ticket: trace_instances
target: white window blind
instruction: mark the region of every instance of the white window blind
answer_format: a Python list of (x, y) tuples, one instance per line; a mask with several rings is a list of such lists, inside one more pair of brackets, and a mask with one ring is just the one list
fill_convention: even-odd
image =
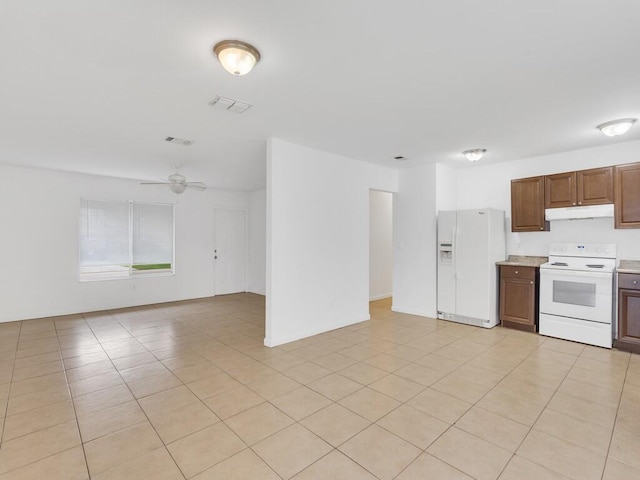
[(133, 203), (133, 235), (132, 252), (134, 265), (162, 265), (171, 264), (173, 259), (173, 207), (166, 205)]
[(80, 252), (79, 256), (80, 278), (85, 280), (127, 276), (148, 273), (173, 273), (174, 219), (173, 205), (163, 204), (149, 204), (133, 202), (122, 202), (102, 201), (82, 199), (80, 211)]

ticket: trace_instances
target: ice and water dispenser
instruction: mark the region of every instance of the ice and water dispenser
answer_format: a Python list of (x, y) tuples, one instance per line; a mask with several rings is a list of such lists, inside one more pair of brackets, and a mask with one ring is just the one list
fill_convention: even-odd
[(439, 264), (444, 265), (451, 265), (453, 257), (453, 246), (451, 242), (439, 242)]

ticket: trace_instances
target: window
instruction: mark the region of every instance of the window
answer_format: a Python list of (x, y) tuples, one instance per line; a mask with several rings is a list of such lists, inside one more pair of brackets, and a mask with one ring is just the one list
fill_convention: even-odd
[(126, 277), (154, 273), (174, 273), (174, 206), (169, 204), (155, 204), (132, 202), (101, 201), (82, 199), (80, 213), (80, 241), (79, 270), (80, 279), (85, 280)]

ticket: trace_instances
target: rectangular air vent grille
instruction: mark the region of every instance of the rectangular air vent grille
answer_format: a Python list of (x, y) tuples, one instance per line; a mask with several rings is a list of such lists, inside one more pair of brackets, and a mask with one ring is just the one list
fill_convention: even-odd
[(242, 113), (252, 107), (251, 104), (234, 99), (222, 96), (218, 96), (208, 103), (216, 109), (231, 111), (237, 113)]
[(172, 143), (181, 145), (185, 146), (189, 146), (193, 144), (194, 142), (193, 140), (189, 140), (170, 136), (165, 137), (165, 141)]

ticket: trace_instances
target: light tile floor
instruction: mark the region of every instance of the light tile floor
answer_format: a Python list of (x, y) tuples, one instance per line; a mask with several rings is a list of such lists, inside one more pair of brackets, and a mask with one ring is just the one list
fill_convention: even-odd
[(489, 330), (391, 312), (389, 300), (371, 303), (372, 320), (271, 349), (264, 347), (264, 298), (249, 293), (193, 301), (0, 324), (0, 480), (17, 479), (154, 479), (266, 479), (433, 479), (524, 480), (532, 479), (615, 480), (640, 479), (640, 356), (495, 327)]

